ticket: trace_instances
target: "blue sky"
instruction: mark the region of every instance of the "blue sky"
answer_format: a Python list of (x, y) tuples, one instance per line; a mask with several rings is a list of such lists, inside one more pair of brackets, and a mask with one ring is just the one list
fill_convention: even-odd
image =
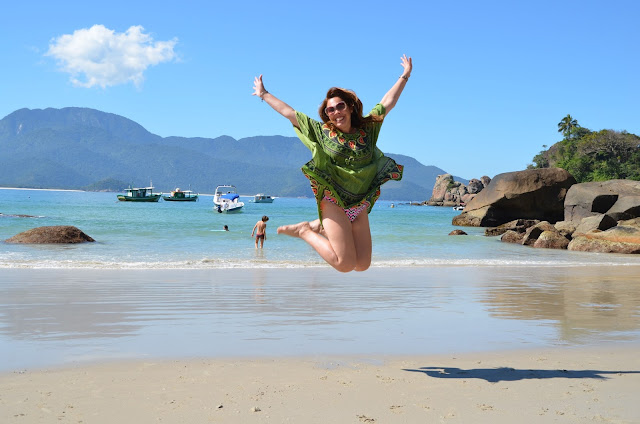
[(426, 165), (434, 165), (466, 179), (524, 169), (541, 147), (561, 140), (556, 124), (569, 113), (590, 130), (615, 129), (640, 134), (640, 1), (473, 1), (439, 2), (406, 0), (402, 2), (362, 1), (321, 2), (257, 1), (207, 2), (203, 1), (105, 2), (48, 2), (27, 0), (4, 5), (0, 41), (0, 118), (20, 108), (89, 107), (130, 118), (160, 136), (211, 137), (228, 135), (237, 139), (259, 135), (295, 135), (288, 122), (251, 94), (254, 75), (264, 74), (265, 88), (297, 109), (317, 118), (317, 108), (329, 86), (341, 86), (356, 90), (367, 110), (375, 105), (401, 74), (400, 58), (403, 53), (413, 57), (414, 71), (400, 100), (383, 125), (378, 145), (383, 151), (410, 155)]

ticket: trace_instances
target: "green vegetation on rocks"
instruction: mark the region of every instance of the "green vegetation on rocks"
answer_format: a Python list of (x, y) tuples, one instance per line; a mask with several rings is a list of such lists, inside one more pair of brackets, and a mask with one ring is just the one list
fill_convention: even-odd
[(640, 180), (640, 137), (625, 131), (618, 131), (606, 129), (598, 131), (592, 131), (579, 125), (577, 120), (568, 115), (558, 123), (558, 131), (564, 133), (564, 139), (537, 154), (533, 159), (533, 164), (529, 165), (528, 169), (537, 168), (559, 167), (567, 170), (579, 182), (602, 181), (614, 179), (623, 179)]

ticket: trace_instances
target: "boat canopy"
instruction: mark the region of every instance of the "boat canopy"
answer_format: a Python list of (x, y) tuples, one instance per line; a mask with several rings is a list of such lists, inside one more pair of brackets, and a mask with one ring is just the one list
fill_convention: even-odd
[(232, 193), (228, 193), (220, 196), (220, 198), (224, 199), (233, 200), (238, 199), (240, 196), (238, 194)]

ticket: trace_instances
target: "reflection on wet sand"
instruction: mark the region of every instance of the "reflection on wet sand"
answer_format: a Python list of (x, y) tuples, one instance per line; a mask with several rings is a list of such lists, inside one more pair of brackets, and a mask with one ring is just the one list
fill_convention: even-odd
[(1, 288), (1, 322), (0, 333), (16, 339), (61, 340), (84, 338), (123, 337), (134, 333), (140, 326), (133, 323), (133, 317), (136, 308), (130, 301), (129, 292), (125, 286), (110, 284), (106, 285), (69, 277), (60, 288), (59, 274), (54, 272), (50, 278), (47, 274), (39, 275), (36, 281), (14, 281), (10, 285), (6, 280)]
[(363, 273), (343, 275), (326, 268), (274, 269), (147, 270), (136, 271), (4, 269), (0, 276), (0, 349), (10, 353), (16, 366), (22, 366), (22, 352), (36, 351), (38, 355), (68, 361), (83, 355), (161, 356), (300, 355), (323, 353), (353, 354), (362, 353), (406, 354), (514, 348), (563, 344), (590, 344), (614, 340), (640, 341), (640, 266), (587, 268), (481, 267), (379, 268)]
[(590, 267), (588, 268), (559, 268), (515, 269), (503, 273), (504, 278), (493, 280), (481, 295), (482, 302), (489, 306), (489, 313), (496, 317), (522, 320), (549, 321), (559, 329), (558, 339), (568, 342), (578, 341), (596, 334), (601, 335), (605, 334), (612, 338), (634, 338), (628, 333), (637, 331), (640, 327), (640, 277), (636, 269), (624, 267)]

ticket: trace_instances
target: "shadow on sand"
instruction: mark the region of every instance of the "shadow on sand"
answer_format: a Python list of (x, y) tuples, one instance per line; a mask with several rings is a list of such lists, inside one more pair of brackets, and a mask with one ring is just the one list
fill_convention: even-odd
[(404, 371), (425, 373), (429, 377), (448, 379), (479, 379), (494, 383), (502, 381), (513, 381), (531, 379), (546, 379), (557, 378), (580, 379), (596, 379), (605, 380), (609, 378), (605, 375), (628, 374), (635, 374), (640, 373), (640, 371), (609, 371), (587, 370), (564, 370), (516, 369), (507, 367), (466, 369), (447, 367), (423, 367), (418, 369), (404, 369)]

